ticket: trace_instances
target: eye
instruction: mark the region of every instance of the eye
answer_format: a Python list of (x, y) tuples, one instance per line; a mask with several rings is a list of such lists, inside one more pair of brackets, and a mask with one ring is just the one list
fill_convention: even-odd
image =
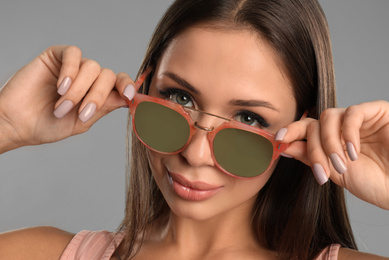
[(259, 116), (259, 115), (254, 113), (250, 111), (240, 111), (234, 118), (234, 120), (252, 126), (262, 128), (266, 128), (270, 126), (263, 117)]
[(178, 89), (170, 88), (172, 89), (163, 90), (159, 90), (160, 95), (162, 95), (166, 100), (171, 101), (180, 105), (188, 107), (194, 107), (194, 103), (190, 95), (186, 92), (182, 90)]

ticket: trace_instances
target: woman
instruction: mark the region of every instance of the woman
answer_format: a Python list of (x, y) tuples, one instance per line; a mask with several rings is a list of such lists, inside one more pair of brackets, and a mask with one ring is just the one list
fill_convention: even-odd
[[(137, 135), (132, 137), (132, 154), (126, 216), (117, 235), (97, 233), (68, 234), (58, 230), (45, 228), (24, 230), (4, 234), (1, 238), (8, 245), (0, 254), (15, 259), (28, 257), (74, 259), (78, 254), (91, 259), (106, 257), (148, 259), (157, 257), (164, 259), (211, 258), (256, 259), (260, 258), (311, 259), (331, 256), (340, 258), (375, 257), (351, 250), (356, 248), (344, 203), (343, 187), (366, 201), (385, 209), (389, 208), (386, 180), (388, 133), (387, 121), (388, 103), (383, 101), (362, 104), (345, 109), (328, 109), (335, 106), (334, 78), (327, 24), (317, 1), (249, 1), (176, 1), (161, 20), (152, 39), (140, 71), (142, 75), (135, 83), (125, 74), (114, 75), (110, 70), (100, 68), (95, 62), (83, 59), (78, 48), (59, 46), (51, 47), (14, 76), (2, 90), (0, 104), (2, 132), (0, 151), (4, 152), (24, 145), (51, 142), (85, 131), (101, 116), (118, 107), (130, 105)], [(165, 121), (173, 118), (160, 113), (161, 105), (169, 106), (181, 114), (192, 115), (187, 118), (192, 129), (191, 139), (172, 150), (161, 148), (160, 137), (154, 144), (140, 126), (135, 111), (141, 110), (141, 98), (159, 106), (150, 116), (156, 115), (146, 129), (162, 130)], [(262, 170), (253, 173), (246, 171), (256, 160), (243, 161), (248, 155), (267, 151), (264, 146), (235, 161), (244, 152), (221, 147), (239, 134), (223, 137), (221, 144), (214, 144), (222, 131), (219, 125), (248, 130), (271, 144), (286, 159), (275, 156), (266, 162), (261, 159), (270, 152), (260, 154)], [(27, 115), (11, 113), (21, 85), (26, 87), (32, 103), (27, 106), (36, 110)], [(32, 236), (35, 240), (25, 252), (18, 251)], [(99, 239), (110, 239), (107, 250), (99, 246)], [(142, 84), (142, 92), (156, 99), (134, 93)], [(58, 86), (48, 94), (46, 85)], [(242, 139), (236, 139), (239, 145), (247, 136), (246, 131)], [(175, 143), (178, 136), (167, 143)], [(251, 144), (251, 138), (242, 148)], [(48, 251), (35, 250), (48, 247)], [(118, 92), (111, 91), (115, 85)], [(186, 109), (177, 108), (177, 103)]]

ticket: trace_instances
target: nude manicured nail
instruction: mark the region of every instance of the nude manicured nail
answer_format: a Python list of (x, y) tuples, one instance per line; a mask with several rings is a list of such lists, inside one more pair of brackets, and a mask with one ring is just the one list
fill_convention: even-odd
[(343, 161), (340, 157), (340, 156), (335, 153), (333, 153), (330, 155), (330, 159), (332, 164), (337, 172), (341, 174), (345, 173), (347, 170), (347, 168)]
[(347, 151), (349, 158), (353, 161), (357, 160), (358, 156), (354, 145), (350, 142), (347, 142), (346, 147), (347, 147)]
[(58, 88), (57, 93), (61, 95), (61, 96), (65, 94), (67, 94), (65, 93), (69, 90), (70, 84), (71, 86), (72, 80), (68, 77), (66, 77), (62, 82)]
[(61, 103), (54, 112), (54, 114), (58, 119), (62, 118), (72, 109), (74, 105), (73, 104), (70, 100), (66, 100)]
[(275, 137), (275, 141), (282, 141), (284, 138), (287, 132), (287, 128), (281, 128), (277, 133)]
[(315, 163), (313, 166), (313, 172), (316, 179), (319, 184), (320, 185), (321, 185), (325, 184), (328, 180), (328, 178), (323, 168), (320, 163)]
[(79, 115), (79, 119), (83, 122), (85, 123), (89, 120), (90, 120), (93, 115), (95, 114), (97, 106), (93, 103), (88, 103), (85, 107), (81, 112)]
[(134, 85), (130, 84), (126, 86), (124, 91), (123, 94), (128, 100), (132, 100), (135, 94), (135, 89)]

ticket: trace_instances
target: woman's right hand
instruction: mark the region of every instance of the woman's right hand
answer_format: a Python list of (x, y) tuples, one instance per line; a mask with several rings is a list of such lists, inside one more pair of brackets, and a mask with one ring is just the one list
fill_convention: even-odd
[(126, 75), (126, 80), (116, 81), (116, 76), (110, 69), (102, 69), (97, 62), (82, 57), (80, 49), (74, 46), (52, 46), (46, 50), (16, 73), (11, 78), (0, 90), (0, 153), (22, 146), (54, 142), (87, 131), (99, 118), (116, 109), (127, 105), (123, 95), (126, 86), (134, 82)]

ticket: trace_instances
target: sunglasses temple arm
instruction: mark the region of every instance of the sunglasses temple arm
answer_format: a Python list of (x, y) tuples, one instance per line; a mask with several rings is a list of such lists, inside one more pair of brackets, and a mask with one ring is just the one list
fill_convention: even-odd
[(306, 110), (301, 117), (300, 120), (302, 120), (306, 118), (308, 114), (308, 111)]
[(279, 157), (281, 153), (287, 149), (289, 145), (289, 143), (284, 143), (276, 142), (274, 148), (275, 150), (274, 157), (277, 158)]
[(135, 82), (135, 87), (137, 92), (138, 90), (141, 86), (150, 72), (151, 72), (151, 68), (149, 66), (137, 79)]

